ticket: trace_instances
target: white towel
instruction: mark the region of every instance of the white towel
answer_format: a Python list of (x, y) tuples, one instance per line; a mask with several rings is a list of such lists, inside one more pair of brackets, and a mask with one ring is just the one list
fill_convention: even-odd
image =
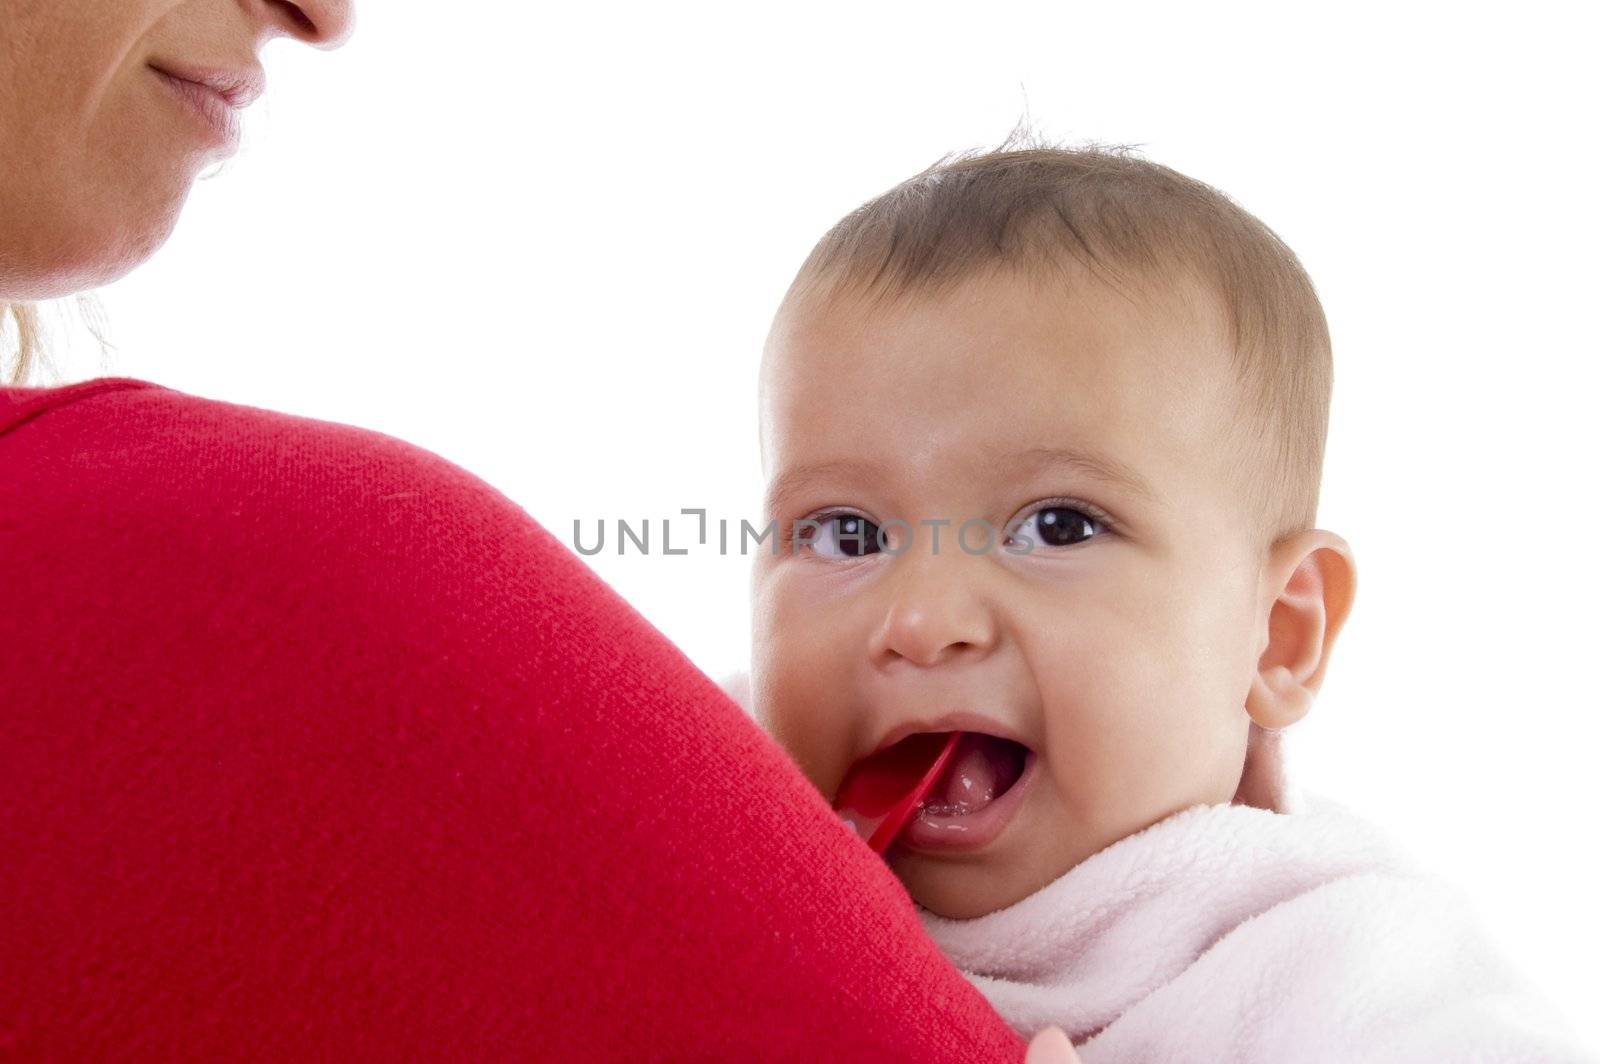
[[(916, 906), (924, 927), (940, 948), (1024, 1039), (1053, 1023), (1067, 1032), (1085, 1064), (1452, 1064), (1594, 1064), (1600, 1057), (1581, 1048), (1566, 1021), (1493, 946), (1464, 893), (1414, 864), (1386, 833), (1331, 799), (1287, 785), (1281, 735), (1262, 732), (1256, 779), (1264, 808), (1247, 803), (1192, 806), (1106, 847), (1033, 894), (1000, 911), (964, 921), (948, 919)], [(718, 682), (749, 711), (747, 674), (740, 672)]]

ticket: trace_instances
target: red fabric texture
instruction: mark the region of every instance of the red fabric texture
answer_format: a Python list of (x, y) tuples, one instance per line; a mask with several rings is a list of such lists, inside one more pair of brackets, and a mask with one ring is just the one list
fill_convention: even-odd
[(780, 748), (680, 651), (525, 511), (478, 478), (429, 451), (373, 431), (202, 398), (137, 379), (110, 377), (60, 388), (0, 390), (0, 1057), (7, 1060), (182, 1059), (370, 1060), (1022, 1061), (1025, 1046), (923, 933), (903, 885), (833, 814)]

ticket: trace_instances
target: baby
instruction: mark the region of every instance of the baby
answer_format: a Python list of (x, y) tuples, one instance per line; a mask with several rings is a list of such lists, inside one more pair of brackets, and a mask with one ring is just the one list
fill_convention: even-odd
[(768, 487), (761, 524), (776, 523), (778, 550), (757, 550), (752, 579), (753, 657), (742, 701), (830, 801), (855, 764), (916, 732), (968, 732), (930, 799), (885, 855), (936, 942), (1024, 1036), (1056, 1023), (1078, 1044), (1084, 1061), (1574, 1060), (1564, 1028), (1472, 931), (1471, 909), (1336, 804), (1303, 796), (1286, 780), (1280, 732), (1308, 714), (1352, 605), (1356, 570), (1348, 542), (1315, 526), (1332, 378), (1329, 331), (1311, 282), (1294, 254), (1270, 229), (1211, 187), (1120, 150), (1006, 147), (937, 164), (847, 215), (813, 249), (777, 311), (760, 372), (760, 449)]

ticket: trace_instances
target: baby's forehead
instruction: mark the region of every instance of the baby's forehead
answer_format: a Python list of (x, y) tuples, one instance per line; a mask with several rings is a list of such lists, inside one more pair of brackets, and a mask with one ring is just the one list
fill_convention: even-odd
[(1128, 454), (1127, 465), (1157, 465), (1170, 460), (1190, 478), (1213, 472), (1230, 443), (1223, 434), (1237, 412), (1230, 365), (1212, 323), (1192, 311), (1186, 294), (1164, 301), (1102, 287), (1062, 291), (996, 274), (952, 288), (885, 299), (858, 291), (786, 305), (771, 333), (763, 367), (760, 411), (764, 468), (770, 478), (780, 465), (829, 460), (841, 454), (878, 455), (890, 469), (896, 454), (915, 451), (947, 463), (982, 463), (988, 454), (1078, 446), (1111, 455)]
[[(995, 271), (948, 286), (894, 293), (856, 288), (808, 294), (786, 301), (775, 318), (763, 356), (760, 377), (762, 418), (817, 404), (938, 407), (940, 400), (1029, 406), (1052, 396), (1058, 404), (1122, 407), (1128, 416), (1165, 417), (1172, 402), (1191, 410), (1203, 395), (1224, 395), (1236, 380), (1220, 302), (1192, 283), (1113, 287), (1104, 283), (1046, 284), (1014, 271)], [(1237, 406), (1228, 394), (1219, 415)]]
[[(777, 354), (809, 361), (823, 359), (847, 338), (869, 332), (877, 339), (938, 329), (964, 330), (996, 343), (968, 345), (971, 356), (1004, 356), (1017, 350), (999, 342), (1002, 338), (1054, 339), (1065, 360), (1092, 352), (1114, 334), (1123, 340), (1144, 339), (1146, 347), (1193, 365), (1201, 352), (1231, 349), (1235, 338), (1228, 305), (1211, 284), (1182, 268), (1098, 274), (1086, 267), (1038, 269), (995, 264), (945, 281), (908, 285), (850, 283), (840, 278), (815, 281), (790, 292), (774, 317), (763, 362)], [(878, 348), (853, 349), (854, 358), (872, 357)], [(1232, 364), (1229, 358), (1208, 365), (1219, 373)]]

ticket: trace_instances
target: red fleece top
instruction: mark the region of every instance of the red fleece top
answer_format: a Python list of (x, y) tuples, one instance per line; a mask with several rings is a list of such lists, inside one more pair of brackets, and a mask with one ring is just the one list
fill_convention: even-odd
[(0, 389), (0, 1058), (56, 1061), (112, 1058), (974, 1062), (1022, 1060), (1024, 1044), (924, 935), (901, 883), (831, 811), (773, 740), (560, 541), (494, 488), (431, 452), (373, 431), (197, 397), (131, 378), (103, 378), (56, 389)]

